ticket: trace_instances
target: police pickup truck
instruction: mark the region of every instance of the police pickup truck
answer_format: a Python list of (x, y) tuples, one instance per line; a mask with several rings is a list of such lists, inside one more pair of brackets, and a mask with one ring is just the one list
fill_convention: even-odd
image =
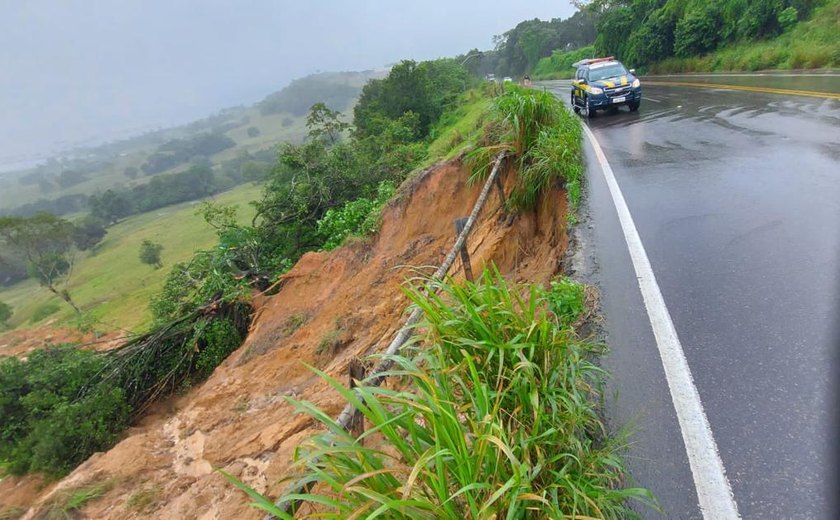
[(572, 65), (577, 69), (571, 84), (571, 103), (575, 112), (582, 113), (588, 117), (594, 116), (597, 110), (604, 110), (623, 105), (627, 105), (632, 112), (639, 108), (642, 99), (640, 80), (635, 77), (633, 69), (627, 70), (623, 64), (611, 57), (587, 59), (579, 61)]

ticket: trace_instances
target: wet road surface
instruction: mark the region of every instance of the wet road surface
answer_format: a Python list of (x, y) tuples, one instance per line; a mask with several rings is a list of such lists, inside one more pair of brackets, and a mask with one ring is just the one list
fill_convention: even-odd
[[(636, 226), (680, 340), (742, 518), (832, 518), (834, 426), (837, 323), (840, 312), (840, 104), (838, 100), (702, 88), (646, 85), (643, 81), (644, 99), (640, 112), (599, 113), (587, 123), (608, 159)], [(639, 507), (646, 518), (702, 518), (694, 482), (662, 364), (616, 210), (591, 144), (587, 142), (588, 195), (579, 229), (584, 263), (582, 275), (598, 285), (611, 352), (601, 361), (613, 374), (608, 412), (612, 425), (628, 427), (632, 433), (627, 460), (633, 483), (651, 489), (659, 499), (664, 514)], [(840, 76), (814, 83), (805, 78), (779, 80), (782, 87), (840, 92)], [(566, 82), (548, 82), (543, 85), (568, 103), (569, 89)], [(742, 77), (713, 77), (713, 83), (751, 84)]]

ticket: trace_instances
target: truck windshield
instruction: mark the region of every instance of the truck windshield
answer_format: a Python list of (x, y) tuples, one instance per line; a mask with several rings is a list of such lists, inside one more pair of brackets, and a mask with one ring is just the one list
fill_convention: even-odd
[(623, 65), (617, 63), (594, 69), (590, 69), (589, 76), (589, 81), (597, 81), (609, 78), (629, 74)]

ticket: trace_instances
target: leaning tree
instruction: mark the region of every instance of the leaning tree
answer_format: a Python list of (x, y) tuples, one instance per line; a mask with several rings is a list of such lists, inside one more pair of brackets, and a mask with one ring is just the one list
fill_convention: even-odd
[(41, 285), (59, 297), (74, 309), (77, 313), (81, 312), (71, 298), (66, 288), (60, 288), (62, 282), (66, 282), (72, 270), (75, 250), (74, 245), (75, 228), (71, 222), (54, 215), (46, 213), (39, 213), (31, 217), (0, 217), (0, 244), (15, 251), (26, 259), (28, 276), (38, 280)]

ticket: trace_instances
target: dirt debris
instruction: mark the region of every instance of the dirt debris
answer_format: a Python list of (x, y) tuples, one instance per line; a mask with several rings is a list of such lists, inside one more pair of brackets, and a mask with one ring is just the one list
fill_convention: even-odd
[[(34, 476), (21, 479), (8, 478), (0, 483), (0, 507), (31, 506), (23, 518), (31, 519), (50, 496), (95, 475), (111, 477), (119, 484), (83, 509), (84, 517), (108, 519), (143, 518), (143, 514), (129, 507), (130, 497), (145, 483), (155, 484), (155, 519), (259, 519), (263, 514), (248, 506), (248, 498), (225, 481), (213, 468), (223, 468), (264, 494), (277, 495), (296, 446), (314, 431), (314, 421), (295, 413), (283, 397), (306, 398), (335, 416), (345, 406), (343, 400), (304, 365), (315, 365), (345, 381), (349, 360), (384, 348), (400, 324), (406, 301), (399, 288), (407, 279), (429, 273), (442, 261), (455, 239), (453, 220), (468, 215), (482, 187), (468, 185), (468, 173), (458, 159), (423, 172), (384, 212), (380, 234), (368, 240), (357, 240), (331, 252), (306, 253), (291, 271), (285, 275), (276, 295), (263, 298), (245, 343), (220, 366), (209, 379), (186, 395), (158, 406), (108, 452), (96, 454), (65, 479), (39, 491)], [(474, 273), (492, 261), (510, 279), (545, 282), (558, 272), (567, 247), (565, 196), (559, 188), (544, 194), (537, 210), (507, 222), (501, 219), (500, 199), (494, 191), (468, 243)], [(321, 341), (338, 330), (338, 347), (327, 354), (316, 352)], [(508, 192), (512, 183), (512, 171), (503, 176)], [(451, 275), (464, 276), (457, 261)]]

